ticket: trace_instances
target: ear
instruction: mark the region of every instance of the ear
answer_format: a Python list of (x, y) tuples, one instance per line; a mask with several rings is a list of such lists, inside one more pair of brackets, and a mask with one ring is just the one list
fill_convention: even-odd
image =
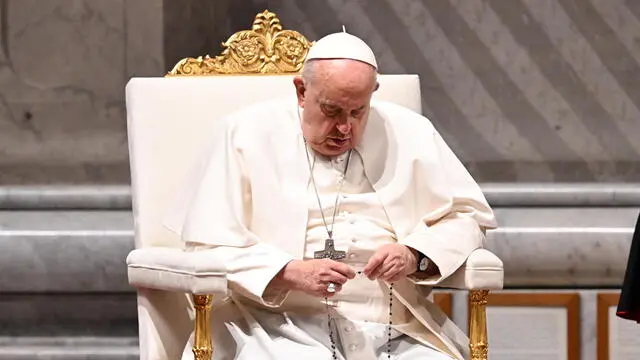
[(301, 76), (296, 76), (293, 80), (294, 85), (296, 89), (296, 94), (298, 101), (298, 105), (303, 108), (304, 108), (305, 95), (306, 89), (304, 82)]
[(374, 92), (378, 90), (380, 85), (379, 82), (376, 82), (376, 84), (373, 91), (374, 91)]

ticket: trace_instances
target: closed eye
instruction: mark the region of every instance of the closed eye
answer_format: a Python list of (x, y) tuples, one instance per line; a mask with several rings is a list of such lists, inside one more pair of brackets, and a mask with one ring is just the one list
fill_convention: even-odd
[(342, 109), (326, 105), (321, 105), (321, 108), (324, 114), (328, 117), (335, 117), (339, 115), (341, 113)]
[(364, 106), (360, 108), (352, 111), (351, 114), (352, 117), (357, 117), (362, 114), (364, 110)]

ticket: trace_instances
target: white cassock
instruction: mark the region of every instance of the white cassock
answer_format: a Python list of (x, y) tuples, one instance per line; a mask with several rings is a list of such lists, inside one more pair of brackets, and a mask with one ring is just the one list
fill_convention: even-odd
[[(387, 325), (389, 318), (389, 288), (386, 282), (369, 280), (361, 275), (350, 281), (329, 302), (297, 292), (278, 292), (265, 289), (272, 279), (291, 259), (311, 259), (315, 251), (322, 250), (327, 236), (310, 176), (296, 101), (274, 101), (256, 105), (231, 115), (216, 126), (209, 151), (186, 186), (188, 190), (166, 223), (168, 227), (180, 234), (189, 249), (212, 248), (227, 265), (230, 297), (213, 309), (214, 359), (298, 359), (302, 353), (307, 360), (331, 359), (327, 314), (328, 309), (336, 320), (334, 329), (341, 360), (386, 359)], [(408, 109), (384, 102), (373, 102), (361, 144), (353, 152), (340, 199), (334, 227), (335, 248), (347, 252), (344, 262), (361, 271), (374, 251), (385, 243), (398, 242), (419, 250), (439, 266), (440, 276), (427, 279), (408, 278), (393, 284), (393, 311), (392, 354), (395, 359), (462, 359), (468, 357), (468, 339), (452, 321), (427, 298), (435, 285), (456, 271), (474, 249), (483, 247), (485, 229), (496, 227), (494, 215), (478, 186), (443, 140), (428, 119)], [(310, 155), (324, 213), (330, 227), (339, 176), (345, 163), (345, 155), (331, 159)], [(188, 344), (183, 358), (193, 358)]]

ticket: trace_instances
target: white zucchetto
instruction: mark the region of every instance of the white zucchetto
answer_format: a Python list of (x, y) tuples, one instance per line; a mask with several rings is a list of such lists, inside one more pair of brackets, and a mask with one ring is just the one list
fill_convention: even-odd
[(378, 68), (375, 56), (371, 48), (361, 39), (345, 32), (339, 32), (327, 35), (314, 43), (309, 52), (305, 61), (316, 59), (350, 59), (360, 61), (368, 64), (372, 66), (377, 70)]

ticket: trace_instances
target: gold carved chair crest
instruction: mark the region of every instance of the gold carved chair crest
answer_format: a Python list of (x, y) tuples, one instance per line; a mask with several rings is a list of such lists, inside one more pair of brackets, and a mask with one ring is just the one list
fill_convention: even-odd
[(300, 71), (303, 63), (312, 44), (309, 40), (297, 31), (283, 29), (280, 21), (274, 13), (266, 10), (256, 16), (251, 30), (245, 30), (237, 32), (227, 39), (222, 45), (224, 49), (219, 56), (212, 57), (208, 55), (195, 58), (186, 58), (179, 61), (167, 76), (185, 75), (200, 76), (234, 74), (265, 74), (296, 73)]

